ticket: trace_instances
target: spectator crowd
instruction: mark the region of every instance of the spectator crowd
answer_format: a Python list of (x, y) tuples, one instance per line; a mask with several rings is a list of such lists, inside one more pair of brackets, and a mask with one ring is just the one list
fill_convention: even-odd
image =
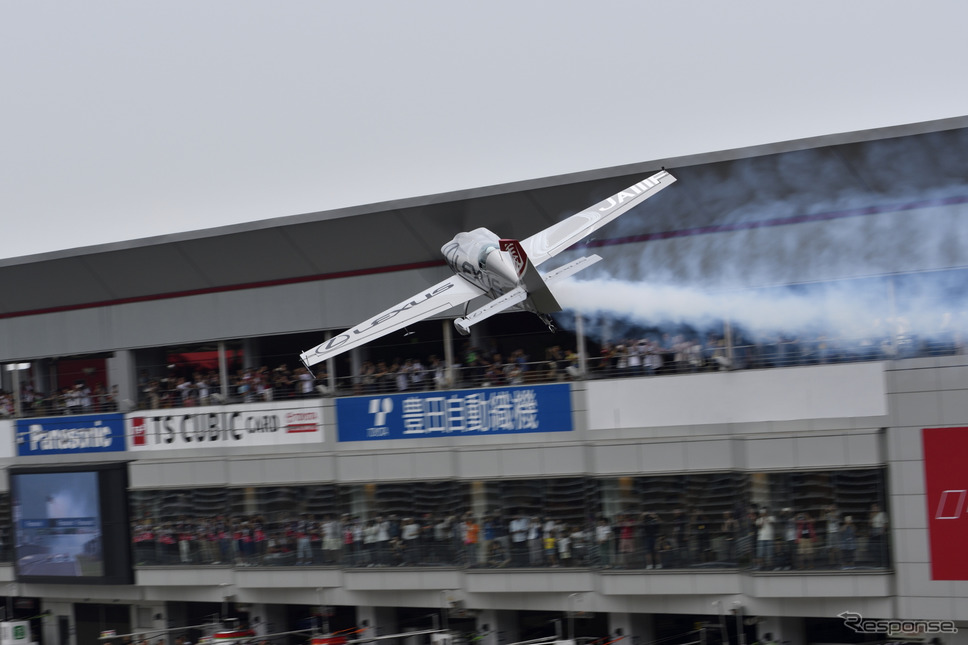
[[(132, 409), (156, 409), (237, 403), (249, 403), (331, 395), (357, 395), (438, 389), (515, 385), (593, 378), (637, 377), (880, 360), (965, 353), (966, 346), (958, 334), (924, 340), (908, 335), (849, 341), (822, 336), (806, 338), (779, 335), (753, 343), (738, 336), (730, 341), (718, 334), (655, 334), (603, 343), (595, 354), (586, 356), (584, 366), (576, 349), (548, 345), (541, 356), (531, 356), (520, 346), (506, 355), (498, 349), (496, 339), (484, 339), (484, 348), (465, 343), (451, 369), (438, 355), (400, 357), (389, 360), (364, 360), (354, 372), (330, 380), (324, 362), (314, 367), (315, 373), (302, 366), (291, 369), (287, 364), (237, 369), (228, 374), (225, 389), (219, 371), (194, 365), (168, 365), (161, 376), (142, 369), (137, 381), (137, 401), (119, 401), (118, 387), (98, 382), (91, 388), (84, 378), (47, 395), (36, 390), (29, 380), (20, 385), (21, 410), (24, 417), (105, 412)], [(0, 390), (0, 416), (15, 416), (14, 394)]]
[(369, 517), (331, 514), (318, 517), (306, 513), (272, 520), (260, 515), (233, 517), (222, 515), (157, 523), (147, 516), (136, 519), (131, 527), (137, 565), (208, 565), (265, 566), (420, 567), (448, 566), (501, 568), (574, 567), (630, 569), (747, 568), (762, 570), (878, 568), (888, 566), (888, 517), (875, 502), (861, 518), (841, 514), (835, 506), (828, 506), (816, 515), (786, 507), (775, 513), (764, 507), (751, 507), (740, 513), (728, 511), (719, 516), (681, 507), (663, 517), (654, 512), (626, 513), (580, 521), (525, 514), (503, 515), (498, 509), (479, 516), (469, 512), (451, 515), (426, 513), (418, 517), (378, 514)]

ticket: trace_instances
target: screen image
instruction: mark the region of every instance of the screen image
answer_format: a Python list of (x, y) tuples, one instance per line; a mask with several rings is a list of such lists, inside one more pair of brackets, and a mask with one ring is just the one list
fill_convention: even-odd
[[(10, 474), (14, 561), (18, 579), (30, 581), (124, 584), (130, 577), (130, 563), (119, 528), (127, 520), (123, 509), (126, 498), (126, 472), (117, 467), (103, 468), (92, 467), (83, 470), (57, 469), (13, 469)], [(122, 549), (116, 549), (115, 544), (122, 544)]]
[(55, 576), (100, 576), (104, 574), (97, 472), (82, 472), (77, 473), (22, 474), (14, 476), (18, 493), (13, 505), (15, 520), (15, 556), (20, 573), (24, 575)]

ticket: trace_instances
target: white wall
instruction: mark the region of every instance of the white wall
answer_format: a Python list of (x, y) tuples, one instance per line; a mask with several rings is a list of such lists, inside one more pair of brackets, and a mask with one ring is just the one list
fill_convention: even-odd
[(722, 373), (682, 375), (674, 378), (627, 379), (589, 382), (587, 390), (588, 430), (600, 430), (712, 424), (730, 424), (796, 420), (883, 416), (887, 414), (887, 400), (882, 363), (855, 363), (845, 364)]
[[(898, 617), (915, 619), (948, 618), (965, 619), (968, 615), (968, 581), (932, 580), (926, 500), (922, 429), (927, 428), (968, 426), (968, 356), (955, 356), (932, 359), (917, 359), (900, 363), (887, 372), (892, 422), (887, 434), (890, 502), (889, 514), (893, 522), (893, 554), (897, 571)], [(968, 531), (965, 536), (968, 545)]]

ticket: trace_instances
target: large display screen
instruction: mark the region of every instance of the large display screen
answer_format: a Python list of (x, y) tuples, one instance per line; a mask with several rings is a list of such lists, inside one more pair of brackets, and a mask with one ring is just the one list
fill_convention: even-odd
[(14, 556), (17, 579), (25, 581), (130, 584), (132, 577), (127, 530), (127, 477), (124, 463), (91, 466), (15, 468), (10, 472), (12, 526), (14, 531)]

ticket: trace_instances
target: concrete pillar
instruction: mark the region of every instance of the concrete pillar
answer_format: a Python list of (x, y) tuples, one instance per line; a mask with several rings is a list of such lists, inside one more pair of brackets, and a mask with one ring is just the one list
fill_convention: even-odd
[(229, 401), (231, 396), (230, 387), (230, 377), (226, 343), (223, 341), (219, 341), (218, 346), (218, 360), (220, 388), (219, 395), (223, 403)]
[(472, 347), (477, 347), (481, 349), (486, 349), (481, 346), (481, 341), (483, 334), (483, 328), (486, 323), (480, 323), (470, 328), (470, 334), (464, 338), (469, 342)]
[(260, 603), (252, 603), (249, 610), (250, 626), (259, 638), (263, 637), (270, 632), (267, 628), (267, 605)]
[(608, 613), (608, 621), (609, 635), (614, 639), (619, 639), (616, 645), (644, 645), (655, 641), (654, 617), (650, 614), (624, 613), (613, 613)]
[[(167, 628), (170, 619), (176, 624), (185, 626), (187, 614), (184, 603), (175, 603), (167, 604), (162, 602), (154, 604), (133, 605), (131, 609), (131, 618), (132, 632), (148, 632)], [(138, 638), (133, 640), (137, 642)]]
[(266, 634), (277, 633), (289, 630), (290, 626), (287, 623), (286, 605), (280, 604), (267, 604), (263, 605), (253, 605), (250, 617), (257, 617), (261, 620), (255, 627), (257, 634)]
[(476, 619), (476, 628), (482, 639), (478, 641), (480, 645), (503, 645), (519, 641), (520, 637), (516, 612), (509, 610), (481, 610)]
[(807, 645), (804, 623), (803, 617), (762, 617), (765, 619), (757, 625), (757, 638), (761, 643), (766, 641), (765, 635), (769, 634), (773, 637), (769, 640), (777, 642), (789, 642), (789, 645)]
[(485, 482), (481, 481), (472, 481), (470, 484), (470, 511), (478, 522), (481, 522), (489, 509), (489, 501), (487, 495), (487, 488)]
[(576, 352), (579, 358), (579, 364), (578, 368), (582, 379), (588, 377), (588, 362), (587, 349), (585, 339), (583, 317), (578, 312), (575, 315), (576, 341)]
[[(420, 645), (428, 640), (426, 635), (414, 635), (416, 636), (402, 637), (402, 645)], [(415, 632), (420, 630), (416, 627), (411, 626), (402, 630), (404, 633), (409, 632)]]
[(452, 333), (453, 328), (450, 320), (446, 319), (442, 321), (443, 351), (443, 358), (446, 368), (445, 379), (446, 377), (446, 387), (443, 389), (450, 389), (454, 387), (456, 376), (454, 365), (455, 358)]
[(51, 376), (51, 359), (40, 359), (33, 361), (32, 373), (34, 390), (35, 394), (40, 393), (52, 393), (56, 387), (56, 383), (52, 383)]
[[(43, 620), (43, 645), (77, 645), (75, 624), (72, 603), (66, 602), (44, 601), (42, 603), (42, 612), (50, 612)], [(68, 627), (68, 634), (66, 639), (62, 639), (61, 632), (61, 624), (66, 619)]]
[[(4, 366), (2, 377), (0, 380), (0, 385), (5, 390), (13, 393), (14, 401), (14, 416), (21, 417), (24, 413), (20, 396), (22, 384), (27, 381), (26, 373), (26, 369), (19, 369), (20, 364), (8, 364)], [(17, 366), (19, 367), (8, 371), (7, 367)], [(23, 363), (22, 365), (29, 365), (29, 363)]]
[[(398, 631), (396, 612), (395, 607), (379, 607), (359, 606), (357, 610), (358, 622), (361, 627), (366, 620), (366, 627), (365, 632), (360, 635), (361, 638), (367, 637), (380, 636), (397, 633)], [(400, 645), (393, 640), (388, 641), (380, 641), (386, 645)]]
[(116, 400), (118, 410), (124, 412), (134, 409), (138, 399), (137, 382), (137, 371), (135, 361), (134, 352), (130, 350), (116, 350), (113, 357), (106, 359), (107, 382), (106, 386), (109, 392), (117, 385)]
[[(188, 624), (188, 610), (187, 603), (183, 602), (171, 602), (159, 607), (149, 607), (152, 619), (159, 614), (163, 617), (161, 621), (167, 625), (176, 626), (184, 626)], [(172, 643), (174, 639), (169, 637), (165, 640)]]
[(357, 376), (361, 372), (363, 363), (365, 359), (361, 348), (355, 348), (349, 351), (350, 369), (351, 373), (346, 376), (351, 377), (350, 383), (352, 383), (352, 378)]
[(260, 349), (260, 343), (258, 338), (246, 338), (242, 340), (243, 352), (243, 367), (248, 368), (259, 368), (262, 364), (262, 359)]
[(478, 645), (499, 645), (496, 612), (495, 610), (481, 610), (478, 614), (475, 620), (475, 628), (481, 638), (477, 641)]
[[(324, 385), (327, 387), (330, 393), (335, 395), (337, 388), (337, 366), (335, 358), (329, 358), (326, 362), (327, 381)], [(324, 337), (324, 341), (329, 341), (333, 335), (331, 331), (326, 331)], [(351, 378), (355, 373), (356, 372), (346, 375)]]

